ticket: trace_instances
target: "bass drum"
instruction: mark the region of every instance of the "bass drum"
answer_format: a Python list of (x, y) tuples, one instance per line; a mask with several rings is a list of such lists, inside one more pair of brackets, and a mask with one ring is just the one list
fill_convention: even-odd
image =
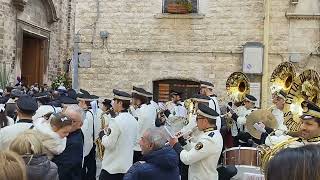
[(229, 149), (228, 149), (223, 152), (224, 158), (224, 165), (252, 166), (257, 166), (257, 168), (260, 164), (260, 157), (259, 152), (257, 148), (249, 147), (234, 147)]
[(259, 152), (257, 148), (249, 147), (232, 147), (234, 148), (227, 149), (223, 152), (224, 158), (224, 165), (235, 165), (235, 168), (236, 166), (238, 172), (237, 173), (232, 179), (233, 180), (256, 179), (264, 179), (264, 175), (261, 173), (260, 162), (260, 156)]

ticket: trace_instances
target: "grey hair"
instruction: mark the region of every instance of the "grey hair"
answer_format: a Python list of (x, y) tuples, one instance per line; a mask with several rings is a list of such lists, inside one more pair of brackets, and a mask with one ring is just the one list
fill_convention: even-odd
[(78, 105), (77, 104), (73, 104), (68, 106), (67, 107), (65, 112), (69, 112), (68, 111), (79, 113), (81, 116), (81, 121), (83, 122), (86, 117), (85, 111)]
[(154, 145), (153, 151), (154, 150), (160, 149), (166, 145), (167, 141), (166, 137), (165, 136), (164, 130), (162, 128), (155, 127), (151, 128), (150, 128), (145, 131), (146, 133), (146, 137), (145, 137), (149, 143), (155, 144)]

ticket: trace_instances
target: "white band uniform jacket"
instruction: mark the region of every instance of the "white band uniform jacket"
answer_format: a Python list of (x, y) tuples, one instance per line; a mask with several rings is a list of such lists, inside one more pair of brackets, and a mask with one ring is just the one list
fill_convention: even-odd
[(188, 176), (189, 180), (218, 180), (217, 164), (221, 154), (223, 145), (223, 140), (221, 135), (218, 130), (211, 130), (201, 134), (197, 143), (191, 145), (192, 149), (188, 151), (183, 149), (180, 154), (180, 160), (185, 164), (189, 166)]
[(100, 126), (102, 125), (101, 122), (103, 118), (105, 120), (104, 124), (105, 122), (105, 127), (108, 127), (111, 120), (112, 122), (113, 118), (112, 119), (111, 114), (108, 114), (104, 113), (101, 109), (98, 109), (97, 112), (97, 118), (94, 123), (95, 123), (95, 139), (98, 139), (100, 131), (104, 129)]
[(126, 112), (122, 112), (110, 122), (108, 127), (107, 134), (102, 137), (102, 143), (105, 148), (104, 156), (102, 163), (102, 169), (106, 170), (108, 173), (113, 174), (122, 173), (126, 173), (131, 166), (133, 162), (133, 148), (135, 144), (137, 136), (138, 124), (136, 120), (130, 113)]
[[(220, 115), (221, 115), (221, 112), (220, 107), (218, 103), (217, 97), (215, 96), (210, 96), (209, 105), (210, 108), (214, 110)], [(221, 118), (220, 116), (216, 118), (216, 125), (218, 130), (222, 129), (221, 128)]]
[(279, 110), (281, 109), (275, 108), (273, 109), (272, 109), (271, 113), (272, 111), (272, 113), (275, 117), (277, 121), (278, 127), (283, 126), (284, 124), (284, 115), (283, 111)]
[(93, 147), (93, 142), (94, 144), (93, 137), (94, 134), (93, 129), (94, 122), (95, 122), (93, 114), (91, 109), (86, 111), (86, 117), (83, 122), (83, 126), (81, 128), (82, 131), (84, 136), (83, 156), (84, 157), (88, 156), (90, 152)]
[[(234, 106), (233, 109), (234, 109), (236, 114), (238, 117), (242, 116), (246, 116), (245, 115), (244, 113), (248, 110), (243, 106), (240, 106), (238, 107)], [(235, 120), (233, 120), (231, 131), (232, 136), (234, 137), (238, 135), (238, 128), (237, 121)]]
[(141, 149), (139, 143), (140, 140), (146, 130), (150, 128), (155, 127), (155, 121), (157, 114), (157, 113), (153, 105), (149, 104), (150, 105), (142, 104), (140, 108), (139, 107), (137, 111), (138, 125), (138, 132), (136, 141), (134, 149), (136, 151), (141, 151)]

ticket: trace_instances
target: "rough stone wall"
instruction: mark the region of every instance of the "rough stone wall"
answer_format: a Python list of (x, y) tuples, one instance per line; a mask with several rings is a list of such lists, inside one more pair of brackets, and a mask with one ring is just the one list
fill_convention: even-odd
[(68, 22), (68, 4), (71, 4), (74, 8), (74, 1), (69, 2), (69, 0), (53, 0), (53, 1), (59, 21), (52, 23), (47, 22), (47, 17), (42, 0), (28, 0), (26, 6), (24, 7), (24, 11), (20, 11), (13, 5), (11, 0), (2, 0), (0, 3), (0, 61), (5, 62), (11, 65), (11, 81), (14, 81), (15, 77), (20, 73), (16, 63), (21, 63), (16, 60), (18, 59), (16, 50), (17, 48), (17, 23), (16, 19), (18, 19), (50, 31), (49, 52), (49, 58), (47, 78), (48, 83), (62, 71), (62, 62), (70, 56), (68, 52), (71, 52), (74, 22), (74, 9), (71, 9), (70, 19)]
[[(254, 0), (231, 3), (227, 1), (201, 2), (207, 4), (200, 4), (200, 13), (206, 14), (204, 18), (197, 16), (188, 16), (188, 19), (181, 18), (173, 19), (161, 16), (161, 1), (100, 1), (100, 11), (96, 27), (92, 26), (81, 30), (81, 41), (86, 42), (94, 41), (93, 46), (89, 43), (81, 43), (81, 52), (92, 52), (91, 68), (85, 69), (80, 69), (80, 86), (100, 95), (109, 97), (113, 87), (128, 90), (134, 85), (143, 86), (150, 90), (152, 89), (152, 81), (162, 79), (170, 78), (213, 81), (216, 85), (217, 95), (224, 95), (225, 81), (232, 72), (241, 70), (242, 46), (248, 41), (256, 41), (261, 42), (263, 38), (263, 5), (261, 0)], [(92, 24), (97, 17), (97, 1), (90, 1), (79, 0), (76, 6), (76, 30)], [(100, 31), (109, 31), (110, 36), (104, 44), (98, 35)]]
[(14, 67), (15, 55), (16, 52), (15, 47), (15, 37), (14, 32), (16, 31), (15, 24), (14, 6), (11, 4), (9, 0), (5, 0), (1, 2), (0, 3), (0, 62), (4, 62), (5, 63), (10, 67)]
[[(264, 0), (235, 1), (225, 0), (210, 1), (206, 0), (199, 0), (199, 15), (185, 15), (181, 16), (169, 15), (162, 15), (162, 0), (123, 1), (91, 0), (78, 0), (76, 4), (75, 28), (80, 34), (81, 39), (80, 48), (81, 52), (91, 52), (91, 68), (80, 68), (80, 87), (87, 89), (100, 96), (111, 97), (112, 88), (118, 88), (129, 91), (134, 84), (152, 90), (152, 81), (169, 78), (213, 81), (216, 86), (216, 91), (219, 96), (225, 96), (225, 83), (228, 76), (233, 72), (242, 70), (242, 46), (247, 42), (263, 42), (264, 29)], [(292, 5), (287, 1), (273, 0), (271, 4), (270, 16), (269, 75), (279, 63), (290, 60), (293, 53), (299, 54), (298, 62), (294, 64), (298, 67), (298, 72), (308, 68), (312, 68), (320, 72), (320, 57), (316, 49), (319, 45), (320, 37), (319, 30), (320, 26), (319, 19), (298, 19), (286, 17), (286, 13), (306, 14), (319, 13), (319, 1), (310, 0), (302, 1), (297, 5)], [(110, 34), (107, 40), (102, 40), (99, 36), (99, 31), (108, 31)], [(250, 76), (255, 81), (262, 78), (258, 76)]]

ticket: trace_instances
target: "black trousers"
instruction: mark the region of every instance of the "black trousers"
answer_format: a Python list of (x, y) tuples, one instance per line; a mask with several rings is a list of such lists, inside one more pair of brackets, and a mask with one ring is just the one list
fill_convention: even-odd
[(141, 161), (142, 157), (142, 155), (141, 151), (134, 151), (133, 160), (133, 164), (136, 162)]
[(219, 177), (219, 180), (229, 180), (234, 176), (236, 175), (238, 171), (236, 167), (232, 165), (228, 166), (222, 166), (218, 168), (217, 169)]
[(184, 164), (180, 159), (179, 162), (179, 166), (180, 172), (181, 180), (188, 180), (188, 172), (189, 166)]
[(102, 168), (99, 178), (99, 180), (123, 180), (124, 174), (119, 174), (121, 173), (117, 174), (111, 174), (106, 171), (103, 169)]
[(97, 169), (96, 165), (96, 161), (95, 154), (96, 156), (95, 147), (96, 149), (95, 145), (94, 145), (89, 154), (85, 157), (84, 158), (84, 163), (82, 169), (82, 180), (96, 180), (96, 169)]

